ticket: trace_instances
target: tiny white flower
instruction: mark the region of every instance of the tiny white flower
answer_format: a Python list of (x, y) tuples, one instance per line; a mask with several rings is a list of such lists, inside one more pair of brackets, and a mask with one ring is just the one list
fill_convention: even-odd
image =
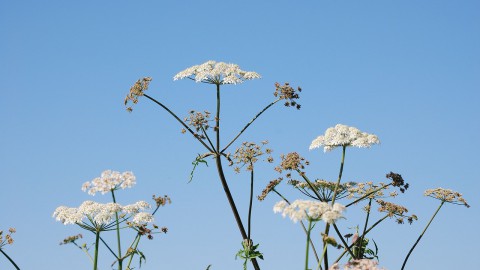
[(149, 213), (143, 212), (141, 212), (134, 215), (132, 222), (134, 225), (141, 225), (155, 221), (154, 220), (154, 216)]
[(238, 65), (228, 63), (211, 61), (211, 60), (200, 65), (196, 65), (188, 68), (180, 72), (174, 76), (173, 80), (178, 80), (188, 78), (195, 80), (196, 82), (200, 82), (220, 85), (221, 84), (238, 84), (242, 83), (246, 80), (249, 80), (261, 78), (261, 77), (258, 73), (251, 71), (244, 71), (240, 69)]
[(121, 173), (117, 171), (105, 170), (107, 171), (102, 172), (100, 177), (95, 178), (91, 182), (87, 182), (82, 185), (82, 191), (87, 191), (88, 189), (88, 194), (92, 196), (99, 192), (103, 194), (110, 192), (113, 190), (129, 188), (133, 187), (136, 183), (136, 179), (133, 173), (128, 171)]
[(368, 148), (375, 144), (381, 143), (376, 135), (366, 133), (361, 131), (354, 127), (350, 127), (342, 124), (338, 124), (334, 127), (328, 128), (325, 133), (326, 134), (320, 136), (313, 140), (309, 148), (310, 150), (318, 148), (324, 145), (324, 152), (330, 151), (337, 147), (342, 146), (350, 146), (362, 148)]

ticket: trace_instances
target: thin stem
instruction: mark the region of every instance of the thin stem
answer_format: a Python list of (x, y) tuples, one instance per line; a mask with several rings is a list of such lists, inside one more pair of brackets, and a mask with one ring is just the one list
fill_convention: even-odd
[(367, 210), (367, 214), (364, 226), (364, 229), (362, 235), (359, 239), (360, 247), (359, 251), (358, 258), (355, 259), (361, 259), (360, 256), (364, 257), (363, 256), (363, 254), (365, 250), (362, 250), (363, 246), (364, 236), (365, 238), (365, 233), (367, 229), (369, 219), (371, 210), (372, 199), (370, 199), (369, 202)]
[[(103, 239), (102, 237), (99, 237), (100, 241), (102, 241), (102, 242), (112, 254), (118, 261), (119, 257), (115, 253), (108, 245)], [(91, 232), (94, 233), (96, 232)]]
[[(118, 212), (115, 212), (116, 224), (117, 245), (118, 251), (118, 256), (116, 257), (120, 258), (118, 260), (119, 270), (122, 270), (122, 263), (123, 261), (121, 257), (122, 255), (121, 247), (120, 228), (119, 223)], [(111, 191), (113, 202), (114, 203), (116, 203), (116, 200), (113, 188)]]
[(383, 189), (385, 189), (391, 185), (393, 184), (391, 183), (389, 184), (388, 184), (384, 186), (378, 188), (370, 192), (365, 194), (365, 195), (354, 201), (346, 205), (345, 207), (348, 207), (366, 198), (372, 194), (373, 194)]
[(326, 250), (327, 246), (326, 245), (323, 249), (321, 257), (319, 261), (318, 262), (317, 270), (321, 270), (322, 269), (321, 266), (321, 261), (323, 258), (326, 252)]
[(216, 151), (215, 146), (214, 148), (213, 144), (210, 139), (206, 131), (203, 126), (201, 128), (204, 135), (207, 140), (208, 140), (209, 144), (212, 148), (213, 149)]
[(179, 123), (183, 125), (183, 127), (187, 129), (201, 144), (211, 152), (214, 152), (206, 143), (197, 136), (193, 130), (192, 130), (174, 113), (168, 108), (164, 105), (155, 99), (146, 94), (143, 95), (160, 106), (172, 115)]
[[(318, 255), (315, 248), (313, 241), (310, 238), (310, 244), (311, 246), (317, 261), (318, 262), (322, 259), (319, 259)], [(288, 204), (290, 205), (291, 203), (282, 195), (275, 189), (272, 189), (273, 193), (274, 192), (280, 197)], [(303, 222), (304, 221), (300, 221), (301, 227), (302, 225), (303, 230), (305, 233), (306, 234), (308, 233), (306, 228)], [(320, 269), (321, 270), (322, 270), (321, 266)]]
[(11, 259), (0, 247), (0, 251), (10, 262), (17, 270), (21, 270), (20, 269), (17, 265), (13, 260), (14, 259)]
[[(331, 205), (333, 206), (335, 202), (337, 193), (338, 192), (338, 188), (340, 184), (343, 172), (346, 149), (346, 146), (343, 146), (342, 149), (342, 154), (341, 163), (340, 167), (339, 174), (336, 185), (334, 191)], [(325, 269), (328, 269), (328, 250), (326, 250), (325, 253), (324, 259), (324, 263)], [(325, 229), (325, 235), (328, 235), (330, 227), (330, 224), (327, 223)], [(327, 245), (324, 241), (324, 247)]]
[(335, 223), (333, 223), (333, 226), (337, 234), (345, 247), (351, 256), (354, 257), (353, 254), (353, 253), (348, 245), (344, 239), (341, 233)]
[(254, 181), (254, 177), (253, 164), (251, 164), (252, 168), (251, 173), (250, 192), (249, 210), (248, 213), (248, 234), (247, 236), (250, 241), (251, 239), (251, 219), (253, 200), (253, 193)]
[[(141, 237), (140, 238), (140, 234), (137, 234), (137, 235), (132, 244), (130, 247), (131, 248), (134, 250), (138, 249), (137, 248)], [(130, 270), (130, 266), (133, 259), (134, 254), (132, 252), (132, 254), (128, 256), (130, 257), (127, 265), (126, 270)]]
[(305, 266), (305, 270), (309, 270), (308, 266), (309, 252), (310, 236), (312, 228), (312, 222), (310, 218), (308, 221), (308, 224), (307, 238), (306, 245)]
[(100, 237), (100, 231), (97, 230), (96, 233), (95, 247), (94, 256), (94, 263), (93, 270), (97, 270), (98, 258), (99, 241)]
[[(215, 156), (216, 163), (218, 174), (228, 201), (234, 215), (237, 225), (244, 240), (248, 239), (248, 237), (242, 222), (233, 198), (230, 191), (229, 187), (224, 174), (222, 165), (221, 160), (221, 156), (218, 152)], [(216, 134), (216, 148), (220, 150), (220, 85), (217, 84), (217, 105), (216, 120), (215, 118), (216, 124), (215, 128)], [(254, 257), (251, 261), (253, 265), (255, 270), (260, 270), (257, 260)]]
[(90, 259), (93, 264), (93, 259), (90, 254), (89, 254), (87, 249), (83, 247), (78, 245), (77, 243), (73, 242), (72, 243), (84, 252)]
[[(388, 217), (388, 215), (386, 215), (371, 226), (361, 237), (364, 237), (366, 235), (375, 227)], [(338, 263), (343, 256), (347, 253), (347, 250), (344, 250), (340, 255), (335, 261), (335, 263)], [(350, 249), (355, 245), (353, 244), (352, 244), (347, 247)]]
[(321, 200), (321, 197), (317, 190), (316, 190), (311, 182), (305, 174), (306, 173), (301, 172), (298, 168), (297, 171), (302, 178), (306, 181), (309, 186), (318, 198), (318, 200)]
[(423, 231), (418, 238), (415, 243), (410, 250), (407, 255), (403, 263), (401, 270), (403, 270), (404, 269), (409, 257), (413, 251), (416, 246), (419, 242), (423, 236), (433, 220), (445, 202), (446, 201), (442, 201), (441, 203), (432, 217), (426, 226)]
[(228, 149), (240, 136), (259, 116), (269, 108), (279, 101), (281, 99), (278, 99), (268, 105), (253, 118), (236, 136), (231, 142), (227, 144), (227, 146), (223, 148), (220, 152), (222, 153)]

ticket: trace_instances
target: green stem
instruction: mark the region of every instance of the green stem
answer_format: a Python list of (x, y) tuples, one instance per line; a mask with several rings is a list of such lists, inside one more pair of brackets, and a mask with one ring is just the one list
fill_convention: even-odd
[(196, 136), (194, 131), (189, 128), (179, 117), (164, 105), (155, 99), (146, 94), (143, 95), (155, 103), (160, 106), (173, 116), (179, 123), (183, 125), (183, 127), (189, 131), (201, 144), (211, 152), (214, 152), (206, 143), (197, 136)]
[[(132, 244), (130, 247), (131, 248), (134, 250), (136, 250), (140, 241), (140, 234), (137, 234), (137, 235)], [(127, 265), (126, 270), (130, 270), (130, 266), (133, 259), (133, 254), (134, 256), (133, 252), (129, 257), (129, 260)]]
[(350, 254), (353, 258), (354, 257), (353, 253), (348, 245), (344, 239), (341, 233), (335, 223), (333, 223), (333, 226), (336, 232), (346, 249)]
[[(388, 217), (388, 215), (386, 215), (371, 226), (361, 237), (364, 237), (366, 235), (375, 227)], [(344, 250), (340, 255), (335, 261), (335, 263), (338, 263), (343, 256), (347, 253), (347, 250)], [(352, 244), (348, 246), (348, 249), (350, 249), (355, 245), (353, 244)]]
[(17, 265), (13, 260), (14, 259), (11, 259), (0, 247), (0, 251), (10, 262), (17, 270), (21, 270), (20, 269)]
[[(223, 167), (221, 161), (221, 156), (218, 152), (215, 156), (216, 163), (218, 174), (228, 201), (234, 215), (237, 225), (244, 240), (248, 239), (248, 237), (242, 222), (233, 198), (232, 196), (227, 182), (223, 171)], [(220, 149), (220, 85), (217, 84), (217, 108), (215, 122), (216, 120), (215, 132), (216, 130), (216, 149)], [(253, 265), (255, 270), (261, 270), (256, 259), (252, 257), (251, 261)]]
[(368, 224), (370, 213), (372, 201), (372, 199), (369, 200), (369, 201), (367, 214), (364, 226), (364, 229), (362, 235), (357, 241), (359, 240), (360, 246), (359, 251), (358, 258), (355, 259), (363, 259), (360, 257), (363, 257), (363, 253), (365, 252), (365, 249), (363, 249), (363, 243)]
[(324, 246), (320, 260), (318, 262), (317, 270), (321, 270), (322, 269), (321, 266), (321, 261), (323, 258), (326, 252), (326, 250), (327, 246)]
[[(118, 247), (118, 256), (116, 257), (120, 258), (118, 260), (119, 270), (122, 270), (123, 267), (122, 266), (123, 261), (122, 256), (121, 246), (120, 229), (119, 223), (118, 212), (115, 212), (116, 224), (117, 245)], [(116, 199), (114, 194), (114, 190), (112, 188), (111, 192), (113, 201), (113, 203), (116, 203)]]
[(418, 238), (415, 243), (410, 250), (407, 255), (403, 263), (401, 270), (403, 270), (404, 269), (409, 257), (413, 251), (416, 246), (419, 242), (423, 236), (433, 220), (445, 202), (446, 201), (442, 201), (441, 203), (432, 217), (426, 226), (423, 231)]
[[(337, 193), (338, 192), (338, 188), (340, 184), (343, 172), (346, 149), (346, 148), (345, 144), (342, 148), (342, 154), (341, 163), (340, 167), (339, 174), (336, 185), (334, 191), (331, 205), (333, 206), (335, 202)], [(328, 269), (328, 251), (327, 249), (325, 250), (324, 263), (325, 269)], [(325, 235), (328, 236), (329, 231), (330, 227), (330, 224), (327, 223), (325, 229)], [(324, 241), (324, 249), (327, 245)]]
[[(315, 257), (318, 263), (321, 259), (319, 259), (317, 252), (314, 245), (313, 241), (310, 238), (310, 244), (314, 253)], [(274, 192), (286, 202), (286, 203), (290, 205), (291, 203), (282, 195), (275, 189), (272, 189), (273, 193)], [(307, 230), (303, 222), (304, 221), (300, 221), (300, 223), (306, 235), (308, 234)], [(320, 269), (321, 270), (322, 270), (321, 266)]]
[(254, 177), (253, 164), (251, 164), (252, 168), (251, 172), (250, 191), (249, 212), (248, 210), (248, 233), (247, 237), (250, 241), (251, 239), (251, 218), (253, 202), (253, 193), (254, 181)]
[(320, 195), (309, 179), (305, 174), (304, 172), (301, 172), (298, 168), (297, 171), (302, 178), (306, 181), (309, 186), (318, 198), (318, 200), (322, 201), (321, 200), (321, 196)]
[(235, 142), (240, 136), (255, 120), (264, 112), (269, 108), (279, 101), (281, 99), (278, 99), (268, 105), (261, 111), (245, 126), (236, 136), (229, 144), (220, 151), (222, 153), (227, 150), (229, 146)]
[(100, 231), (97, 230), (96, 233), (95, 247), (94, 256), (93, 270), (97, 270), (98, 258), (99, 241), (100, 237)]
[(93, 259), (90, 254), (89, 254), (87, 249), (82, 246), (79, 246), (77, 243), (73, 242), (72, 243), (80, 249), (88, 256), (92, 263), (93, 263)]
[(306, 249), (305, 266), (305, 270), (308, 270), (308, 266), (309, 252), (310, 240), (310, 236), (312, 228), (312, 222), (310, 218), (308, 221), (309, 222), (308, 225), (307, 238), (306, 245)]

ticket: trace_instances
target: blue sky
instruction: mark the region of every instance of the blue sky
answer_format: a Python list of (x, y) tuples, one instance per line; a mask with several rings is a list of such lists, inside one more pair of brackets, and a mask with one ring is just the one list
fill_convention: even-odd
[[(461, 191), (471, 205), (470, 209), (449, 205), (442, 210), (408, 262), (409, 269), (468, 269), (478, 264), (473, 256), (478, 240), (478, 158), (480, 64), (480, 3), (476, 1), (131, 1), (10, 1), (0, 0), (0, 115), (0, 168), (2, 175), (0, 194), (0, 228), (16, 227), (15, 244), (5, 249), (23, 269), (89, 269), (88, 259), (72, 246), (58, 246), (63, 237), (82, 232), (74, 226), (65, 226), (50, 217), (58, 205), (76, 206), (92, 198), (80, 190), (82, 183), (100, 175), (103, 170), (133, 171), (137, 177), (137, 187), (118, 193), (120, 202), (126, 204), (156, 195), (169, 194), (174, 203), (159, 212), (157, 224), (170, 228), (169, 233), (142, 245), (148, 260), (142, 269), (204, 269), (211, 263), (213, 269), (241, 269), (241, 261), (233, 259), (241, 240), (213, 166), (198, 168), (193, 183), (187, 184), (193, 158), (203, 150), (187, 135), (181, 135), (179, 124), (148, 100), (142, 98), (131, 115), (124, 110), (123, 99), (131, 85), (140, 77), (153, 76), (149, 94), (162, 101), (183, 118), (190, 109), (214, 111), (215, 92), (211, 86), (171, 80), (176, 73), (190, 66), (212, 60), (236, 63), (243, 69), (259, 72), (263, 78), (240, 85), (224, 87), (222, 117), (225, 139), (230, 138), (264, 106), (273, 100), (274, 82), (289, 82), (303, 87), (300, 112), (277, 106), (265, 113), (239, 141), (258, 141), (268, 139), (276, 157), (295, 150), (312, 162), (308, 172), (311, 178), (336, 179), (341, 152), (308, 151), (309, 143), (329, 127), (341, 122), (378, 135), (382, 143), (370, 149), (351, 149), (347, 151), (344, 179), (353, 181), (382, 180), (389, 171), (400, 172), (412, 187), (398, 201), (421, 218), (416, 224), (400, 226), (389, 220), (372, 236), (380, 247), (380, 264), (389, 269), (399, 269), (405, 255), (437, 206), (437, 201), (421, 196), (426, 188), (443, 187)], [(301, 269), (303, 262), (305, 237), (299, 226), (272, 213), (272, 207), (278, 199), (272, 196), (260, 203), (255, 201), (253, 234), (266, 258), (261, 269)], [(229, 181), (243, 219), (247, 210), (248, 175), (235, 175), (227, 168)], [(276, 174), (268, 164), (259, 167), (255, 191), (257, 195)], [(350, 210), (341, 226), (352, 227), (363, 221), (356, 210)], [(100, 269), (108, 269), (112, 260), (106, 252)], [(302, 198), (284, 185), (283, 190), (290, 199)], [(96, 196), (95, 200), (108, 201), (108, 197)], [(3, 270), (6, 261), (0, 258)]]

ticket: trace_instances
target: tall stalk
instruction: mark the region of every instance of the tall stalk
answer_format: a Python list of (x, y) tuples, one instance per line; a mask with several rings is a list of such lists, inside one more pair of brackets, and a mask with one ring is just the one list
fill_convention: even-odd
[(253, 200), (253, 193), (254, 181), (254, 177), (253, 164), (251, 164), (252, 168), (251, 172), (250, 191), (249, 205), (248, 218), (248, 234), (247, 236), (250, 241), (251, 239), (251, 219)]
[[(117, 269), (122, 270), (123, 268), (122, 266), (123, 262), (121, 249), (121, 245), (120, 230), (119, 223), (118, 212), (115, 212), (116, 224), (117, 243), (118, 251), (118, 255), (117, 257), (119, 258), (118, 261), (119, 268)], [(111, 190), (112, 197), (113, 203), (116, 203), (116, 199), (114, 194), (114, 190)]]
[(309, 252), (310, 240), (310, 236), (312, 228), (312, 221), (309, 217), (308, 222), (308, 228), (307, 235), (306, 248), (305, 266), (305, 270), (309, 270), (308, 266)]
[[(222, 165), (221, 161), (220, 146), (220, 91), (220, 85), (216, 83), (217, 97), (217, 105), (215, 121), (216, 123), (215, 127), (216, 137), (216, 142), (215, 157), (218, 174), (229, 203), (235, 218), (237, 224), (241, 234), (244, 240), (249, 239), (242, 222), (233, 198), (230, 191), (229, 187), (224, 174)], [(255, 270), (260, 270), (257, 260), (254, 257), (251, 261), (253, 265)]]
[(98, 258), (99, 241), (100, 239), (100, 231), (98, 230), (97, 229), (96, 234), (95, 246), (94, 257), (93, 270), (97, 270)]
[(401, 270), (403, 270), (410, 256), (414, 249), (421, 239), (430, 225), (433, 220), (445, 202), (446, 201), (442, 201), (441, 203), (432, 217), (426, 226), (423, 231), (418, 238), (408, 253), (402, 265), (402, 266)]
[[(342, 154), (341, 163), (340, 167), (339, 174), (336, 185), (334, 191), (331, 205), (333, 206), (335, 202), (337, 193), (338, 192), (338, 188), (340, 184), (343, 172), (346, 149), (346, 145), (342, 146)], [(327, 244), (324, 242), (325, 255), (324, 258), (324, 265), (325, 269), (328, 269), (328, 251), (326, 247)], [(328, 235), (330, 227), (329, 223), (326, 224), (324, 235)]]

